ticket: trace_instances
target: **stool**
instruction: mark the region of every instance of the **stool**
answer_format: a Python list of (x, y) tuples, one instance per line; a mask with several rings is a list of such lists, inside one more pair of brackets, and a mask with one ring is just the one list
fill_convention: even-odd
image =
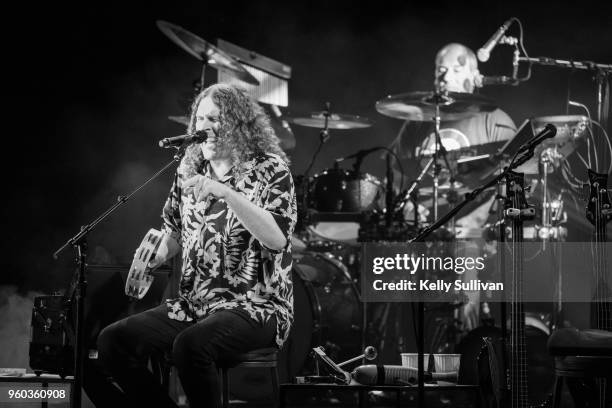
[(217, 363), (222, 372), (222, 400), (224, 408), (229, 408), (229, 369), (237, 367), (248, 368), (269, 368), (272, 380), (272, 384), (274, 397), (274, 406), (277, 406), (279, 399), (279, 381), (277, 364), (278, 362), (278, 348), (264, 348), (254, 350), (250, 352), (238, 355), (234, 360)]
[(555, 382), (553, 394), (553, 408), (558, 408), (560, 405), (564, 378), (604, 378), (612, 382), (612, 332), (601, 330), (580, 330), (569, 328), (557, 330), (549, 337), (548, 348), (551, 355), (555, 356)]
[[(240, 354), (229, 360), (217, 362), (217, 367), (221, 370), (222, 376), (222, 402), (224, 408), (229, 408), (229, 369), (238, 367), (249, 368), (270, 368), (274, 398), (274, 406), (277, 406), (280, 397), (278, 369), (278, 356), (279, 350), (276, 348), (263, 348), (254, 350), (244, 354)], [(170, 383), (169, 379), (172, 362), (170, 356), (165, 356), (160, 361), (153, 365), (153, 370), (156, 376), (160, 378), (162, 385), (166, 388), (170, 388)]]

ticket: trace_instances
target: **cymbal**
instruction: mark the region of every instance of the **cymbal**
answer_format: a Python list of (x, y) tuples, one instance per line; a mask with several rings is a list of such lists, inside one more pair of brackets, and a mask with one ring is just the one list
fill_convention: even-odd
[(564, 141), (578, 139), (586, 135), (587, 128), (590, 121), (588, 117), (581, 115), (556, 115), (552, 116), (543, 116), (530, 119), (535, 132), (539, 133), (547, 123), (553, 124), (557, 128), (557, 132), (554, 138), (546, 139), (543, 144), (550, 143), (558, 145)]
[(165, 35), (173, 42), (191, 55), (199, 60), (204, 61), (213, 68), (227, 73), (247, 83), (254, 85), (259, 85), (259, 81), (244, 68), (236, 59), (205, 40), (179, 26), (173, 24), (159, 19), (156, 24), (159, 29)]
[[(276, 135), (280, 141), (279, 146), (284, 150), (290, 150), (295, 148), (296, 142), (294, 135), (288, 127), (284, 126), (281, 120), (270, 114), (270, 123)], [(168, 119), (173, 122), (186, 126), (188, 126), (190, 120), (189, 116), (168, 116)]]
[[(461, 182), (455, 181), (453, 183), (452, 190), (456, 191), (457, 193), (462, 194), (470, 190)], [(429, 197), (433, 196), (433, 186), (427, 186), (419, 188), (419, 196), (424, 197)], [(438, 188), (439, 193), (447, 193), (451, 191), (451, 185), (448, 181), (444, 183), (439, 185)]]
[(431, 121), (435, 115), (436, 98), (440, 105), (440, 117), (442, 121), (451, 121), (464, 119), (481, 112), (490, 112), (498, 108), (493, 101), (483, 96), (474, 94), (450, 92), (446, 94), (436, 97), (434, 92), (425, 91), (412, 92), (389, 96), (376, 102), (376, 110), (381, 114), (398, 119), (418, 121)]
[[(368, 118), (355, 115), (331, 113), (328, 119), (328, 129), (340, 129), (342, 130), (366, 128), (372, 126), (372, 122)], [(294, 124), (307, 127), (324, 129), (325, 125), (325, 112), (313, 112), (310, 116), (304, 117), (297, 117), (287, 118), (287, 121)]]
[(189, 125), (190, 118), (188, 117), (190, 116), (168, 116), (168, 119), (173, 122), (187, 126)]
[(547, 123), (553, 124), (557, 129), (556, 135), (552, 138), (547, 139), (542, 142), (535, 148), (533, 157), (517, 168), (517, 171), (527, 174), (538, 174), (540, 170), (538, 164), (539, 161), (547, 160), (551, 165), (549, 168), (549, 173), (558, 167), (561, 159), (566, 158), (572, 154), (576, 148), (578, 142), (587, 136), (587, 131), (590, 121), (588, 117), (580, 115), (555, 115), (532, 118), (530, 121), (535, 134), (539, 133)]

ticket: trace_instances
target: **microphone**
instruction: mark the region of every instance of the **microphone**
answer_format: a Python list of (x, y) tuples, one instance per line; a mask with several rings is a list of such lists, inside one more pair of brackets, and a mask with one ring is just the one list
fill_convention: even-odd
[(550, 124), (546, 124), (543, 130), (527, 142), (519, 149), (519, 153), (525, 151), (531, 150), (544, 141), (545, 139), (554, 137), (557, 133), (557, 129), (554, 125)]
[[(356, 368), (351, 374), (352, 378), (359, 383), (363, 385), (398, 385), (396, 384), (412, 385), (416, 384), (418, 380), (418, 369), (409, 367), (394, 365), (384, 365), (380, 366), (374, 365), (363, 365)], [(439, 373), (435, 373), (424, 371), (424, 382), (435, 380), (457, 381), (458, 375), (458, 371)]]
[(499, 42), (504, 34), (508, 29), (512, 23), (515, 19), (515, 17), (512, 17), (506, 21), (493, 35), (477, 52), (477, 56), (478, 60), (482, 62), (486, 62), (490, 57), (490, 53), (495, 47)]
[(367, 155), (377, 150), (381, 149), (380, 145), (379, 147), (374, 147), (372, 148), (359, 150), (359, 151), (353, 154), (343, 157), (338, 158), (334, 161), (337, 163), (350, 159), (355, 158), (361, 158), (361, 159)]
[(482, 86), (499, 85), (515, 85), (518, 81), (514, 78), (506, 76), (481, 76)]
[(196, 132), (192, 134), (186, 134), (167, 138), (161, 139), (158, 143), (159, 147), (166, 148), (175, 147), (194, 142), (199, 143), (204, 142), (208, 137), (206, 130), (196, 131)]

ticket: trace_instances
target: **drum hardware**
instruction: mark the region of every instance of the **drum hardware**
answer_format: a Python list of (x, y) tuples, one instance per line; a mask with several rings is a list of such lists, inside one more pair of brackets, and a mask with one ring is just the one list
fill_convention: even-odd
[[(490, 112), (498, 108), (492, 101), (479, 95), (449, 92), (444, 89), (444, 77), (447, 73), (443, 71), (438, 73), (434, 85), (435, 90), (431, 92), (414, 92), (390, 96), (377, 102), (376, 107), (377, 111), (384, 115), (404, 120), (425, 121), (433, 120), (434, 126), (435, 147), (433, 157), (425, 167), (433, 169), (433, 216), (434, 220), (438, 218), (439, 200), (438, 190), (439, 184), (439, 177), (441, 169), (437, 162), (440, 156), (444, 159), (446, 167), (450, 173), (451, 183), (454, 179), (453, 168), (451, 167), (447, 156), (447, 152), (441, 142), (440, 135), (440, 122), (446, 121), (466, 119), (480, 112)], [(406, 203), (410, 193), (406, 193), (404, 199)], [(413, 184), (409, 190), (410, 191), (417, 187)], [(427, 170), (422, 173), (424, 175)]]
[(358, 356), (357, 356), (338, 364), (339, 367), (355, 362), (362, 359), (369, 360), (374, 360), (378, 356), (378, 352), (375, 348), (371, 346), (367, 346), (364, 350), (363, 353)]
[(207, 41), (177, 25), (159, 19), (156, 23), (159, 30), (167, 37), (178, 46), (191, 55), (202, 62), (202, 67), (198, 92), (204, 89), (206, 67), (210, 67), (227, 73), (249, 84), (255, 85), (259, 85), (259, 81), (252, 75), (233, 57)]
[[(291, 129), (283, 125), (284, 119), (279, 115), (273, 114), (275, 115), (269, 115), (270, 119), (270, 123), (276, 135), (280, 141), (281, 147), (284, 151), (295, 147), (295, 137)], [(187, 127), (189, 126), (190, 116), (171, 116), (166, 117), (170, 121)], [(270, 106), (270, 110), (274, 113), (275, 109), (273, 108), (279, 109), (274, 105), (261, 105), (266, 107)]]
[(523, 165), (518, 170), (526, 174), (539, 174), (543, 176), (551, 173), (558, 169), (562, 162), (568, 158), (575, 151), (583, 140), (587, 139), (588, 129), (591, 122), (586, 116), (576, 115), (558, 115), (554, 116), (537, 117), (528, 120), (534, 134), (541, 131), (546, 123), (554, 125), (557, 129), (557, 133), (555, 137), (545, 140), (536, 148), (534, 157)]
[[(394, 95), (390, 95), (376, 102), (376, 110), (383, 115), (398, 119), (414, 121), (428, 121), (436, 115), (436, 102), (439, 98), (431, 91), (418, 91)], [(481, 112), (492, 112), (498, 107), (493, 101), (483, 96), (475, 94), (451, 92), (446, 92), (444, 103), (438, 102), (439, 110), (439, 116), (441, 121), (455, 121), (465, 119)]]
[(329, 140), (330, 136), (329, 129), (338, 129), (342, 130), (366, 128), (372, 125), (368, 119), (363, 117), (352, 115), (333, 113), (331, 111), (331, 103), (326, 101), (323, 111), (319, 112), (313, 112), (309, 117), (287, 117), (286, 122), (301, 126), (322, 129), (319, 133), (319, 143), (303, 175), (303, 183), (307, 183), (301, 187), (306, 193), (303, 198), (304, 202), (304, 208), (308, 208), (309, 175), (317, 157), (325, 143)]
[(309, 188), (308, 195), (309, 199), (307, 207), (320, 212), (333, 213), (356, 213), (370, 210), (374, 208), (382, 193), (383, 187), (381, 182), (373, 176), (367, 173), (363, 174), (357, 172), (338, 168), (333, 169), (328, 169), (314, 176), (309, 182)]
[[(325, 349), (320, 346), (313, 348), (314, 356), (320, 358), (332, 372), (330, 376), (320, 376), (318, 371), (316, 378), (323, 378), (332, 379), (332, 382), (337, 382), (343, 384), (348, 384), (351, 382), (352, 374), (342, 369), (342, 366), (361, 360), (374, 360), (378, 355), (377, 349), (369, 345), (363, 349), (363, 353), (358, 356), (349, 359), (341, 363), (335, 363), (326, 353)], [(308, 382), (320, 382), (311, 380)]]
[(373, 123), (366, 117), (356, 115), (333, 113), (330, 112), (330, 103), (327, 102), (323, 111), (311, 113), (309, 116), (293, 117), (287, 117), (287, 122), (301, 126), (320, 129), (348, 130), (355, 129), (361, 129), (371, 127)]
[(188, 116), (169, 116), (166, 118), (171, 121), (178, 124), (183, 125), (186, 127), (189, 125), (189, 120), (190, 120)]

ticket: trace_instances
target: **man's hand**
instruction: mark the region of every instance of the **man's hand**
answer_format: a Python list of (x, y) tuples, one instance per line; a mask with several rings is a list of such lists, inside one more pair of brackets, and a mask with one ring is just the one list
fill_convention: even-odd
[(182, 188), (187, 191), (193, 191), (197, 201), (203, 200), (211, 195), (215, 197), (225, 199), (231, 190), (229, 187), (210, 178), (202, 175), (197, 175), (190, 178), (182, 183)]

